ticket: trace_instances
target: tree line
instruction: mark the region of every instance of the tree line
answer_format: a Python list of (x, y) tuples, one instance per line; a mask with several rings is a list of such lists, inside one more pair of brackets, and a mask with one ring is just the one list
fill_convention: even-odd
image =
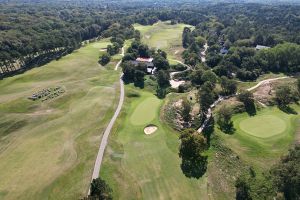
[[(57, 49), (64, 49), (64, 51), (57, 51), (52, 55), (51, 59), (58, 58), (63, 54), (69, 53), (80, 46), (82, 41), (97, 37), (109, 37), (115, 35), (114, 30), (109, 28), (115, 24), (119, 24), (125, 32), (132, 31), (130, 27), (133, 23), (139, 23), (145, 25), (152, 24), (160, 20), (169, 20), (186, 23), (197, 27), (194, 32), (191, 41), (187, 36), (187, 45), (192, 44), (190, 54), (186, 51), (185, 60), (192, 63), (198, 62), (197, 58), (194, 53), (198, 53), (196, 42), (201, 48), (201, 42), (203, 42), (203, 38), (207, 38), (209, 44), (216, 44), (221, 40), (226, 46), (235, 45), (246, 45), (261, 44), (273, 46), (284, 41), (291, 42), (299, 44), (300, 40), (299, 31), (300, 29), (297, 16), (299, 16), (299, 6), (265, 6), (261, 4), (216, 4), (196, 3), (192, 5), (180, 1), (159, 3), (158, 5), (149, 2), (133, 4), (129, 5), (125, 2), (117, 4), (105, 2), (100, 3), (95, 1), (88, 2), (76, 1), (72, 4), (56, 0), (56, 1), (35, 3), (26, 2), (26, 4), (18, 3), (0, 3), (0, 10), (1, 15), (0, 30), (0, 65), (4, 66), (2, 73), (8, 71), (14, 71), (15, 64), (19, 62), (22, 63), (21, 67), (26, 67), (28, 62), (33, 62), (31, 58), (37, 54), (45, 60), (51, 60), (46, 58), (49, 54)], [(256, 74), (246, 74), (250, 71), (240, 71), (240, 77), (254, 77)], [(216, 57), (209, 60), (215, 60), (218, 65), (220, 57)], [(118, 48), (113, 47), (109, 50), (114, 51)], [(264, 35), (264, 30), (268, 30), (268, 34)]]

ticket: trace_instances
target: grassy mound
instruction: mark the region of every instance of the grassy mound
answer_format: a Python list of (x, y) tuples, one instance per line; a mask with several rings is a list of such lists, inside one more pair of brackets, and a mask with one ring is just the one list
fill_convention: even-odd
[(258, 115), (253, 117), (248, 117), (241, 120), (239, 124), (239, 128), (243, 131), (253, 136), (261, 138), (266, 138), (283, 133), (287, 127), (287, 125), (285, 121), (278, 117), (273, 115), (269, 115), (263, 114), (262, 115)]

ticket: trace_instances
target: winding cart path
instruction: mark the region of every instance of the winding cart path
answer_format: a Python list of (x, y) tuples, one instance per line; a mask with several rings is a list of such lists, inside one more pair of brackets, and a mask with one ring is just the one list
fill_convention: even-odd
[[(124, 90), (124, 83), (122, 79), (123, 73), (122, 73), (119, 80), (120, 84), (120, 97), (118, 105), (116, 110), (113, 116), (105, 130), (103, 135), (102, 138), (97, 156), (94, 167), (93, 173), (91, 179), (91, 181), (99, 177), (102, 160), (103, 160), (104, 152), (108, 142), (108, 138), (112, 128), (118, 116), (119, 115), (124, 102), (125, 91)], [(122, 60), (120, 60), (117, 64), (115, 68), (115, 70), (117, 70), (119, 65), (120, 65)], [(122, 54), (120, 55), (124, 56), (124, 48), (122, 48)], [(90, 193), (90, 188), (88, 193), (89, 195)]]

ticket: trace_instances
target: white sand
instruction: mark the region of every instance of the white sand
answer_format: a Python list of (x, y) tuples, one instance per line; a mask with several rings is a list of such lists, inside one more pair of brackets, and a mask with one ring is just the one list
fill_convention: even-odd
[(185, 81), (182, 81), (170, 80), (171, 87), (176, 89), (177, 88), (181, 85), (185, 83)]
[(144, 128), (144, 133), (147, 135), (153, 134), (158, 128), (157, 126), (151, 125), (152, 126), (148, 126)]

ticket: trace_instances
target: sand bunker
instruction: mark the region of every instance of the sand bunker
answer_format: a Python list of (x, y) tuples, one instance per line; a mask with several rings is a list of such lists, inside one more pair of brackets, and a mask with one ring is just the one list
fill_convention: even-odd
[(144, 128), (144, 133), (147, 135), (153, 134), (158, 128), (157, 126), (153, 125), (149, 125)]
[(170, 80), (171, 87), (176, 89), (181, 85), (185, 83), (185, 81), (182, 81)]

